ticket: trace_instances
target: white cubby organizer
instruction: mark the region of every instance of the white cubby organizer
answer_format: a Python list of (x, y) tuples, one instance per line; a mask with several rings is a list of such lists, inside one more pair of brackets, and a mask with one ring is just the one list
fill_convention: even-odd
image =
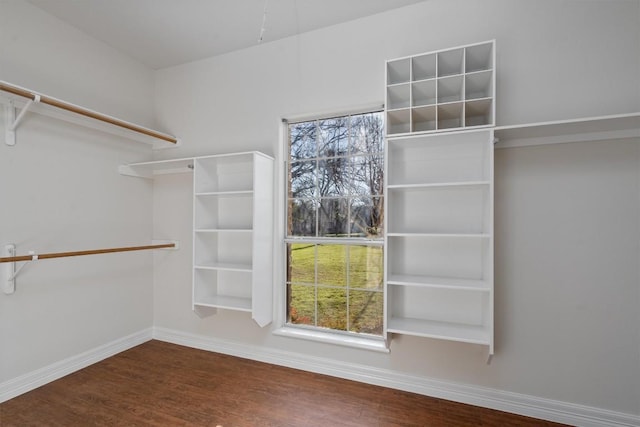
[(495, 122), (495, 41), (481, 43), (386, 61), (386, 114), (387, 132), (388, 136), (420, 132), (430, 132), (484, 126), (493, 126)]
[(489, 353), (493, 355), (493, 129), (476, 129), (453, 132), (410, 135), (386, 138), (386, 233), (385, 274), (387, 297), (387, 332), (489, 345)]
[(258, 152), (246, 152), (132, 164), (123, 166), (119, 170), (123, 174), (147, 177), (170, 173), (193, 172), (193, 310), (202, 315), (207, 315), (219, 308), (249, 312), (260, 327), (272, 322), (273, 230), (273, 158)]

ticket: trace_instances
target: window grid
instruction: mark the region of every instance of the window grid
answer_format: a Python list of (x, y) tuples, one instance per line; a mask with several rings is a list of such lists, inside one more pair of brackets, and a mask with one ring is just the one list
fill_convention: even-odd
[[(285, 240), (287, 248), (287, 323), (302, 327), (327, 329), (324, 319), (326, 309), (330, 313), (335, 307), (321, 307), (322, 294), (328, 293), (332, 290), (344, 290), (344, 300), (337, 303), (344, 306), (344, 319), (330, 319), (330, 331), (352, 334), (364, 333), (355, 324), (354, 311), (357, 293), (369, 296), (369, 300), (379, 305), (379, 325), (374, 332), (363, 331), (381, 336), (383, 317), (382, 257), (383, 245), (382, 224), (383, 194), (382, 187), (384, 154), (382, 145), (383, 125), (381, 112), (317, 120), (289, 124), (288, 157), (287, 168), (289, 176), (287, 187), (287, 236)], [(338, 284), (320, 277), (321, 248), (324, 252), (333, 246), (344, 252), (340, 263), (342, 282)], [(352, 258), (355, 247), (362, 247), (367, 254), (367, 263), (372, 252), (378, 263), (372, 275), (375, 286), (367, 285), (369, 278), (356, 285), (352, 281), (356, 266)], [(296, 244), (313, 245), (313, 282), (292, 276), (294, 268), (300, 268), (293, 259)], [(299, 313), (292, 303), (294, 291), (312, 287), (313, 303), (313, 319), (307, 319), (305, 312)], [(368, 119), (377, 120), (375, 132), (371, 135), (363, 133), (363, 122)], [(359, 128), (353, 127), (354, 117), (362, 120)], [(373, 224), (373, 212), (377, 212), (378, 221)], [(359, 308), (361, 314), (367, 309), (367, 305)], [(293, 132), (299, 132), (294, 142)], [(293, 319), (294, 308), (297, 318)]]

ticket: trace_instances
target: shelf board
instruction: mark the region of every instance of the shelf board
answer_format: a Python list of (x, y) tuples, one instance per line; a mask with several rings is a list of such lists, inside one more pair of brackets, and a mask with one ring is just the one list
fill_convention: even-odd
[(195, 229), (194, 232), (197, 233), (250, 233), (254, 231), (251, 229), (236, 229), (214, 228), (206, 228), (202, 229)]
[(586, 118), (571, 120), (553, 121), (522, 125), (500, 126), (495, 128), (495, 137), (498, 143), (495, 148), (502, 148), (586, 141), (592, 141), (631, 138), (640, 138), (640, 112), (633, 113)]
[(392, 317), (388, 323), (387, 331), (393, 333), (448, 340), (486, 345), (490, 345), (490, 334), (486, 327), (475, 325), (469, 325), (452, 323), (417, 319)]
[(198, 306), (207, 307), (227, 309), (250, 312), (252, 311), (252, 302), (251, 298), (244, 298), (221, 295), (215, 295), (209, 296), (200, 297), (194, 300), (194, 305)]
[(393, 274), (387, 279), (387, 285), (400, 286), (411, 286), (424, 287), (441, 288), (476, 291), (488, 292), (491, 290), (489, 284), (483, 280), (478, 280), (457, 278), (428, 276)]
[(419, 232), (415, 233), (409, 233), (405, 232), (399, 233), (392, 233), (391, 232), (387, 233), (387, 237), (423, 237), (432, 238), (430, 237), (439, 238), (480, 238), (484, 239), (490, 237), (490, 234), (484, 233), (423, 233)]
[(194, 265), (194, 269), (201, 270), (221, 270), (230, 271), (247, 272), (252, 273), (252, 266), (249, 264), (242, 264), (220, 263), (211, 263), (209, 264), (200, 264)]
[(180, 159), (176, 159), (155, 161), (134, 163), (119, 166), (119, 174), (145, 178), (152, 178), (158, 175), (185, 173), (192, 173), (194, 160), (193, 158), (184, 158)]
[(253, 190), (240, 190), (236, 191), (227, 191), (205, 192), (199, 192), (195, 193), (195, 197), (241, 197), (252, 196), (254, 192)]
[(487, 186), (491, 185), (489, 181), (466, 181), (464, 182), (450, 182), (436, 183), (414, 184), (395, 184), (387, 185), (387, 189), (392, 189), (403, 190), (408, 189), (433, 188), (466, 187)]

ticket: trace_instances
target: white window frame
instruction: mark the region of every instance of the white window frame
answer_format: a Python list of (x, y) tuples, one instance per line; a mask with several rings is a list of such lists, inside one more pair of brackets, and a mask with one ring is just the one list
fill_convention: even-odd
[[(386, 334), (386, 287), (383, 285), (383, 332), (382, 336), (350, 333), (342, 333), (341, 331), (313, 329), (302, 326), (295, 326), (287, 324), (287, 307), (286, 276), (287, 262), (286, 255), (287, 236), (287, 185), (289, 131), (288, 127), (290, 123), (327, 119), (340, 116), (355, 115), (383, 111), (383, 105), (377, 104), (323, 113), (291, 116), (281, 119), (277, 159), (278, 169), (277, 179), (279, 215), (278, 228), (275, 234), (281, 237), (275, 241), (274, 250), (277, 254), (276, 259), (280, 260), (275, 279), (274, 306), (277, 328), (272, 331), (274, 335), (283, 337), (306, 340), (386, 353), (390, 352)], [(340, 243), (347, 244), (372, 244), (384, 246), (384, 241), (374, 241), (366, 239), (350, 239)], [(322, 243), (331, 243), (323, 240)]]

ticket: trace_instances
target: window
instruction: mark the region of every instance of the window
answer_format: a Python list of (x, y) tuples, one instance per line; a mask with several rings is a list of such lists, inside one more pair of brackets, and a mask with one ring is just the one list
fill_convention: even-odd
[(384, 168), (383, 137), (383, 116), (381, 112), (368, 113), (288, 124), (287, 234), (286, 239), (287, 324), (303, 328), (357, 334), (382, 335), (384, 298), (383, 285), (383, 225), (384, 211), (383, 190)]

